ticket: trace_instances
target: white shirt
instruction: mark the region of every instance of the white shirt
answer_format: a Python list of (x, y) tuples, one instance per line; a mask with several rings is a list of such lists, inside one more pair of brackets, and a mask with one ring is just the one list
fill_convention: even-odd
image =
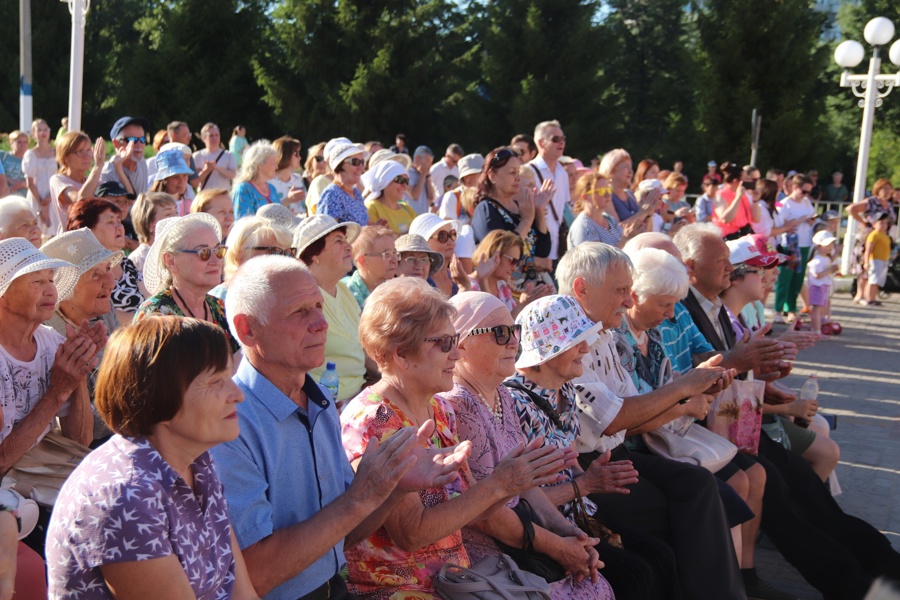
[[(232, 180), (227, 178), (214, 170), (209, 175), (203, 188), (204, 189), (224, 188), (230, 192)], [(193, 153), (194, 161), (199, 173), (202, 169), (205, 162), (216, 162), (216, 159), (223, 150), (215, 150), (211, 152), (204, 149)], [(221, 168), (236, 172), (237, 170), (237, 161), (233, 154), (226, 149), (216, 164)]]
[(443, 184), (444, 180), (447, 176), (452, 175), (459, 178), (459, 171), (457, 166), (450, 167), (446, 160), (446, 156), (433, 165), (430, 170), (431, 184), (434, 190), (434, 199), (441, 199), (444, 195), (444, 191)]
[(576, 391), (576, 406), (581, 430), (581, 434), (576, 441), (576, 449), (580, 454), (596, 450), (601, 453), (616, 448), (624, 442), (625, 430), (619, 431), (610, 436), (603, 433), (621, 410), (624, 398), (639, 395), (630, 376), (620, 364), (613, 333), (604, 329), (599, 334), (599, 338), (582, 359), (583, 375), (574, 380)]
[(807, 267), (808, 278), (807, 283), (811, 286), (817, 286), (832, 285), (833, 281), (833, 277), (830, 271), (832, 260), (828, 255), (816, 254), (813, 258), (809, 260)]
[[(804, 221), (816, 213), (808, 197), (804, 197), (799, 201), (794, 200), (789, 196), (782, 200), (782, 204), (778, 209), (778, 215), (781, 217), (782, 223), (795, 219), (801, 218), (805, 219), (797, 226), (798, 245), (802, 248), (812, 247), (813, 226)], [(782, 244), (787, 246), (787, 242), (783, 240)]]
[(715, 329), (717, 334), (722, 342), (725, 343), (725, 337), (718, 316), (723, 304), (721, 298), (716, 297), (714, 301), (710, 301), (693, 286), (689, 286), (692, 292)]
[[(549, 166), (540, 155), (528, 164), (537, 167), (543, 180), (552, 179), (555, 185), (555, 192), (551, 202), (559, 219), (554, 218), (553, 211), (550, 207), (550, 202), (544, 210), (547, 226), (551, 239), (551, 247), (549, 258), (555, 260), (559, 258), (559, 229), (564, 216), (565, 206), (570, 202), (568, 174), (562, 164), (557, 161), (555, 172), (551, 174)], [(539, 177), (536, 182), (539, 188), (542, 184)]]

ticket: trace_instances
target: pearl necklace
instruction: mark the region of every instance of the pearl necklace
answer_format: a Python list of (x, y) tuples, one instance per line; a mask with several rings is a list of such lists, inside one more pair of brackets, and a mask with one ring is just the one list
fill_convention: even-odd
[(491, 413), (498, 423), (502, 423), (503, 419), (503, 410), (502, 401), (498, 394), (493, 407), (491, 405), (482, 393), (476, 390), (474, 386), (467, 381), (464, 380), (467, 388), (474, 392), (484, 405)]

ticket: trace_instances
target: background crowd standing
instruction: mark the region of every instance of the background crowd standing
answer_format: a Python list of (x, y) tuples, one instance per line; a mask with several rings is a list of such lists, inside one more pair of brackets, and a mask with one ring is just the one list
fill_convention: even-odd
[[(336, 138), (306, 150), (290, 136), (249, 144), (243, 126), (234, 127), (227, 145), (217, 124), (204, 124), (197, 145), (187, 123), (174, 122), (155, 133), (145, 119), (123, 116), (110, 129), (111, 156), (103, 139), (61, 129), (54, 143), (46, 121), (10, 135), (12, 152), (0, 154), (0, 466), (6, 475), (0, 503), (0, 598), (185, 598), (368, 599), (434, 598), (445, 564), (467, 567), (511, 555), (521, 569), (540, 575), (539, 597), (558, 599), (786, 599), (755, 567), (754, 550), (761, 531), (826, 599), (862, 598), (877, 577), (900, 579), (900, 556), (878, 529), (840, 509), (835, 468), (840, 452), (815, 401), (780, 384), (798, 353), (831, 333), (829, 303), (839, 252), (838, 213), (816, 214), (811, 199), (849, 200), (839, 172), (824, 186), (817, 176), (710, 162), (694, 205), (684, 200), (689, 183), (679, 162), (670, 171), (616, 148), (586, 164), (565, 155), (566, 134), (551, 120), (482, 155), (451, 144), (441, 157), (398, 134), (391, 147)], [(878, 180), (869, 198), (846, 209), (861, 226), (853, 257), (859, 302), (876, 308), (889, 261), (896, 195), (888, 180)], [(762, 402), (753, 447), (738, 449), (706, 428), (715, 396), (740, 389)], [(810, 311), (813, 327), (772, 335), (770, 321), (796, 321)]]

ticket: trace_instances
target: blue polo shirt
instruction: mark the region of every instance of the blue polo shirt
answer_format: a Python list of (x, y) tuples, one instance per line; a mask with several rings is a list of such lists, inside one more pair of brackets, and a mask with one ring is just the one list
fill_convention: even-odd
[(657, 328), (661, 334), (665, 351), (672, 363), (673, 370), (683, 374), (693, 369), (693, 355), (715, 351), (694, 323), (687, 309), (680, 302), (675, 304), (675, 313), (673, 319), (665, 319)]
[[(303, 389), (308, 398), (308, 410), (303, 410), (262, 375), (244, 357), (233, 379), (245, 395), (245, 401), (237, 407), (241, 432), (235, 440), (211, 449), (225, 491), (231, 522), (241, 549), (251, 546), (278, 530), (309, 519), (348, 489), (354, 475), (341, 443), (339, 415), (328, 395), (308, 374)], [(266, 597), (275, 600), (293, 600), (314, 591), (337, 573), (345, 563), (342, 540), (304, 571), (272, 590)]]

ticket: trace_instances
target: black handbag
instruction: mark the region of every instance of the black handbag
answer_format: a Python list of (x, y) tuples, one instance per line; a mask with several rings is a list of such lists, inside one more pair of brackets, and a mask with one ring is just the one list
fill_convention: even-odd
[(512, 509), (519, 518), (523, 525), (525, 534), (525, 542), (522, 548), (509, 546), (497, 540), (498, 545), (503, 552), (511, 557), (517, 563), (520, 568), (540, 576), (548, 582), (553, 582), (561, 580), (566, 577), (565, 571), (561, 565), (550, 557), (535, 550), (533, 545), (535, 536), (534, 523), (536, 519), (533, 509), (526, 499), (520, 498), (518, 505)]

